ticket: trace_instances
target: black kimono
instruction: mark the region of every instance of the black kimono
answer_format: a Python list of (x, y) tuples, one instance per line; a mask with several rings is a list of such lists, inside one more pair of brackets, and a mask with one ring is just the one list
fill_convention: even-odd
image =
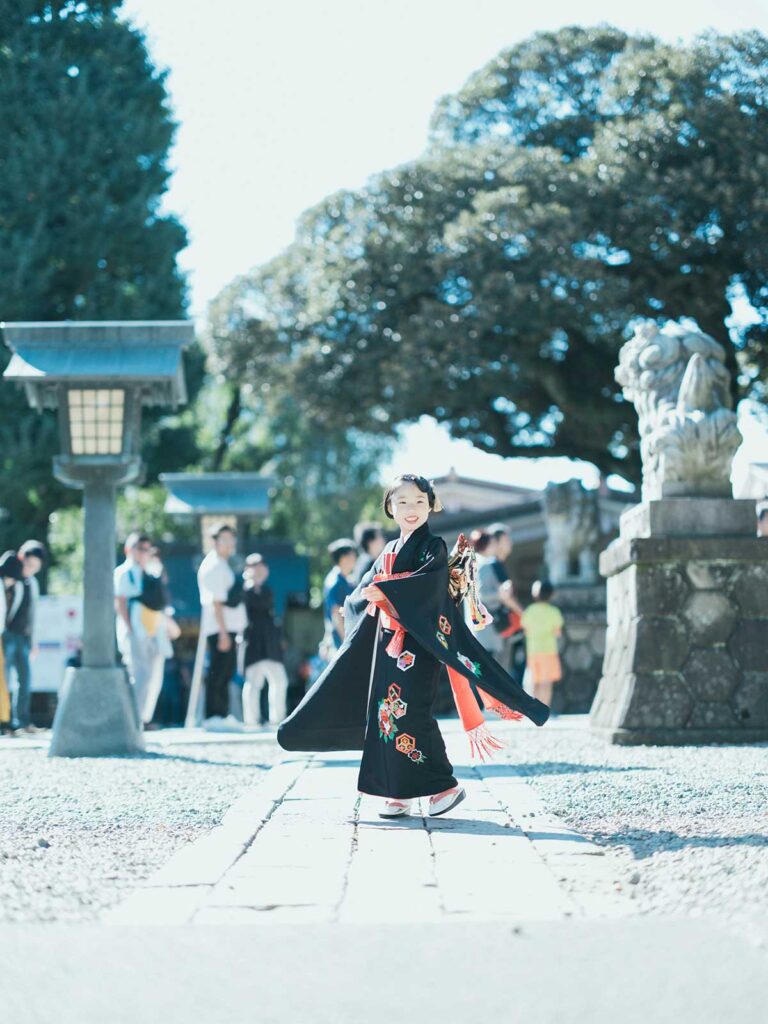
[[(470, 677), (498, 704), (523, 714), (540, 726), (548, 719), (549, 708), (526, 693), (483, 648), (465, 623), (462, 608), (455, 605), (449, 594), (447, 550), (443, 539), (432, 535), (426, 523), (400, 545), (391, 541), (344, 605), (346, 632), (344, 642), (333, 660), (294, 711), (279, 727), (276, 739), (285, 750), (363, 750), (358, 785), (360, 792), (396, 799), (433, 795), (457, 785), (432, 710), (441, 662), (456, 673)], [(360, 598), (361, 589), (374, 581), (385, 596), (391, 616)]]

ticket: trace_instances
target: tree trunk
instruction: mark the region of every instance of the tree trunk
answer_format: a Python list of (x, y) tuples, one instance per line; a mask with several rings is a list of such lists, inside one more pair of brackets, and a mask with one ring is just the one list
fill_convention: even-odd
[(219, 436), (219, 441), (213, 457), (213, 471), (220, 471), (229, 445), (232, 431), (242, 411), (241, 391), (239, 386), (233, 385), (231, 399), (227, 411), (225, 422)]

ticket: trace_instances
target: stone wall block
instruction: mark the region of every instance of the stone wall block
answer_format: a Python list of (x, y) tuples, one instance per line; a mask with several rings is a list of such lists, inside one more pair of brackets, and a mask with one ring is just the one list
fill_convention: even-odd
[(691, 694), (699, 701), (727, 701), (739, 680), (739, 670), (725, 647), (714, 648), (694, 648), (683, 666), (682, 673)]
[(590, 638), (590, 644), (593, 650), (597, 655), (602, 656), (606, 649), (606, 629), (594, 630)]
[(599, 669), (592, 671), (580, 671), (574, 672), (566, 670), (565, 678), (568, 685), (559, 684), (555, 686), (553, 696), (553, 710), (560, 713), (582, 713), (590, 708), (595, 694), (597, 681), (599, 677)]
[(729, 651), (736, 662), (744, 671), (755, 672), (765, 671), (768, 661), (768, 623), (763, 619), (742, 619), (736, 626), (728, 644)]
[(733, 565), (724, 562), (702, 561), (690, 561), (686, 567), (686, 574), (693, 587), (697, 589), (710, 589), (721, 590), (726, 588), (731, 578), (733, 571)]
[(717, 591), (697, 591), (688, 600), (683, 610), (683, 615), (688, 625), (692, 643), (703, 646), (722, 643), (728, 640), (737, 618), (737, 610), (724, 594)]
[(687, 654), (689, 644), (685, 629), (679, 621), (672, 619), (641, 617), (633, 623), (630, 632), (629, 648), (634, 648), (633, 668), (638, 673), (646, 673), (656, 670), (665, 672), (677, 670), (682, 666)]
[(573, 671), (584, 670), (588, 669), (593, 661), (594, 655), (588, 643), (576, 643), (568, 644), (565, 648), (563, 658), (566, 668)]
[(650, 673), (633, 675), (630, 681), (632, 693), (628, 709), (624, 717), (623, 726), (630, 729), (651, 728), (684, 728), (694, 706), (693, 698), (688, 691), (682, 676), (677, 673)]
[(732, 705), (726, 702), (701, 701), (695, 704), (691, 715), (686, 724), (687, 728), (693, 729), (700, 728), (707, 729), (724, 728), (729, 724), (738, 725), (739, 721), (734, 712)]
[(745, 672), (742, 680), (734, 692), (731, 702), (736, 718), (742, 722), (745, 727), (753, 727), (768, 726), (768, 671)]
[(689, 588), (683, 572), (676, 566), (658, 565), (651, 567), (644, 567), (637, 572), (637, 595), (636, 600), (637, 614), (658, 617), (678, 615), (689, 593)]
[(593, 627), (585, 623), (570, 623), (566, 622), (564, 633), (565, 641), (571, 643), (580, 643), (589, 639), (589, 635), (593, 631)]
[(768, 619), (768, 565), (762, 564), (740, 566), (732, 575), (728, 590), (730, 598), (740, 610), (744, 617), (757, 619), (761, 618)]
[(615, 623), (609, 627), (606, 653), (603, 663), (603, 675), (610, 677), (624, 673), (630, 663), (630, 647), (634, 642), (634, 631), (632, 625), (628, 623)]

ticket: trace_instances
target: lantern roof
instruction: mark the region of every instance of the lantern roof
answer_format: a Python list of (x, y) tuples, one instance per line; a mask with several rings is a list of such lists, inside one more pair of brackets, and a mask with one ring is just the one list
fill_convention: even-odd
[(165, 505), (165, 511), (172, 514), (189, 515), (232, 515), (248, 517), (266, 515), (269, 510), (269, 493), (276, 483), (274, 479), (257, 473), (241, 472), (224, 472), (220, 473), (161, 473), (159, 478), (169, 492)]
[(194, 340), (194, 324), (190, 321), (49, 321), (45, 322), (17, 322), (0, 324), (4, 341), (12, 352), (12, 357), (3, 375), (4, 379), (24, 384), (31, 404), (34, 408), (54, 407), (58, 404), (57, 385), (101, 387), (134, 386), (140, 393), (142, 403), (146, 405), (176, 406), (187, 401), (181, 351)]

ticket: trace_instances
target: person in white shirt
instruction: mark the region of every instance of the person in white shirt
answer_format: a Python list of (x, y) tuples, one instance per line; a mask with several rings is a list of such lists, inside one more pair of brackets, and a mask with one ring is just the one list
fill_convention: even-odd
[(147, 607), (142, 601), (145, 589), (145, 575), (154, 553), (152, 541), (146, 534), (135, 532), (129, 535), (125, 543), (125, 561), (114, 570), (117, 640), (118, 648), (134, 688), (139, 715), (145, 726), (151, 723), (162, 686), (166, 659), (171, 655), (172, 649), (168, 633), (165, 609)]
[(213, 728), (223, 720), (229, 720), (229, 685), (235, 674), (237, 665), (237, 642), (247, 626), (247, 618), (242, 596), (242, 587), (237, 594), (236, 579), (229, 561), (236, 552), (236, 537), (233, 529), (225, 524), (212, 528), (210, 535), (214, 546), (204, 558), (198, 570), (198, 581), (201, 605), (201, 633), (205, 636), (208, 649), (208, 668), (205, 681), (205, 725)]

